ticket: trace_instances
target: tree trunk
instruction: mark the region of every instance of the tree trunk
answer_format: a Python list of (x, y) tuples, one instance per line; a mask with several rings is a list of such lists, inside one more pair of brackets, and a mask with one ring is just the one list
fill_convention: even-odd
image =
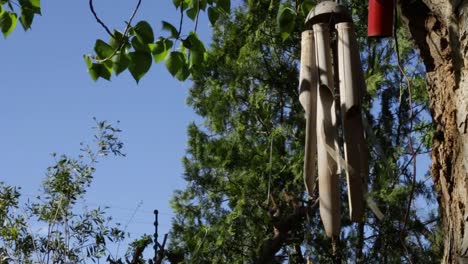
[(468, 0), (401, 0), (399, 4), (406, 23), (415, 42), (426, 67), (430, 108), (436, 128), (433, 144), (431, 171), (438, 195), (444, 234), (444, 250), (443, 263), (468, 263), (468, 226), (465, 226), (468, 220), (468, 72), (466, 66), (468, 62)]

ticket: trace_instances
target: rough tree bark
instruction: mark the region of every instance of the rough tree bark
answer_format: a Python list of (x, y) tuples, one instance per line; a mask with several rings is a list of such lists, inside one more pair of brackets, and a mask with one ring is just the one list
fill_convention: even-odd
[(433, 145), (431, 171), (438, 195), (444, 232), (444, 250), (443, 263), (468, 263), (468, 144), (468, 0), (400, 0), (399, 4), (403, 15), (426, 67), (430, 108), (436, 127)]

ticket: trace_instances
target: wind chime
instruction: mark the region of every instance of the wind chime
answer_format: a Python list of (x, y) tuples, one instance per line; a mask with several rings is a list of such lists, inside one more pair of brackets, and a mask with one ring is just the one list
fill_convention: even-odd
[[(315, 186), (315, 175), (317, 169), (320, 207), (320, 214), (327, 236), (332, 237), (338, 236), (340, 232), (340, 186), (339, 181), (341, 170), (345, 170), (347, 181), (350, 218), (354, 221), (361, 221), (363, 217), (365, 204), (364, 197), (366, 190), (366, 180), (368, 173), (368, 150), (366, 145), (362, 119), (362, 102), (366, 87), (353, 22), (345, 7), (331, 1), (325, 1), (318, 4), (309, 14), (306, 19), (305, 30), (302, 34), (302, 41), (299, 95), (300, 102), (305, 111), (306, 117), (306, 140), (304, 162), (304, 178), (307, 191), (312, 197)], [(339, 141), (343, 142), (345, 162), (341, 159)], [(339, 124), (337, 116), (341, 117), (342, 134), (338, 129)]]

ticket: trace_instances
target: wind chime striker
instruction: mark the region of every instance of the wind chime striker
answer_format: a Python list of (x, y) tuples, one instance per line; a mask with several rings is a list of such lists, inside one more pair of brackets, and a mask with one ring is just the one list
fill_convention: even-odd
[[(340, 191), (339, 178), (342, 168), (346, 171), (350, 217), (354, 221), (361, 221), (364, 213), (364, 203), (365, 183), (368, 171), (367, 147), (365, 141), (361, 113), (362, 98), (365, 92), (365, 83), (360, 60), (358, 46), (352, 20), (345, 7), (331, 1), (326, 1), (318, 4), (309, 14), (306, 19), (306, 30), (302, 33), (301, 50), (301, 63), (299, 88), (300, 92), (299, 99), (306, 113), (306, 137), (304, 163), (304, 178), (307, 191), (312, 197), (315, 186), (315, 174), (317, 168), (320, 208), (320, 215), (326, 232), (329, 237), (337, 237), (340, 232)], [(337, 109), (340, 113), (343, 135), (345, 162), (340, 162), (340, 157)], [(335, 80), (339, 81), (335, 88)], [(339, 89), (339, 100), (335, 99), (338, 95)]]

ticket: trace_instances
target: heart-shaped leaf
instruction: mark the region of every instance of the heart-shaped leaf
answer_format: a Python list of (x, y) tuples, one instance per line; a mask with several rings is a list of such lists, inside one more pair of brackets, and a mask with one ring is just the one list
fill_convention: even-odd
[(136, 81), (138, 83), (141, 78), (148, 72), (151, 66), (152, 61), (151, 54), (148, 52), (135, 51), (137, 52), (132, 52), (128, 54), (130, 61), (128, 68), (131, 74)]
[(134, 26), (134, 30), (137, 37), (141, 42), (146, 44), (151, 43), (154, 41), (154, 35), (152, 27), (150, 26), (148, 22), (144, 21), (140, 21)]

